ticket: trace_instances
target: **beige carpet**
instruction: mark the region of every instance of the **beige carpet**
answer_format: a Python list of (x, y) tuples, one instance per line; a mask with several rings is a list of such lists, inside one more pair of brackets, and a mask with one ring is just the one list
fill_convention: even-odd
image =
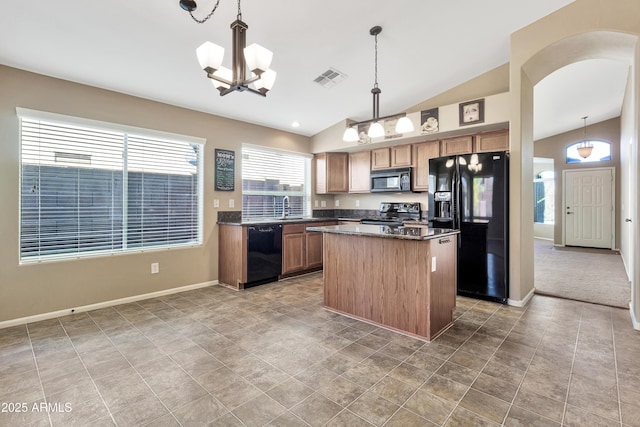
[(627, 308), (631, 297), (630, 283), (627, 278), (621, 257), (618, 252), (608, 250), (580, 248), (555, 248), (552, 241), (534, 239), (535, 263), (535, 284), (536, 294), (540, 294), (623, 308)]

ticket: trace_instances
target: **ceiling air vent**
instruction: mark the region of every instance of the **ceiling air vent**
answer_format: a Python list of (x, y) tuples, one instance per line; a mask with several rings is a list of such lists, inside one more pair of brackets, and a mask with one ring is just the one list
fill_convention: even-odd
[(346, 78), (347, 76), (339, 71), (332, 68), (330, 68), (314, 79), (314, 83), (315, 82), (324, 87), (327, 88), (334, 86)]

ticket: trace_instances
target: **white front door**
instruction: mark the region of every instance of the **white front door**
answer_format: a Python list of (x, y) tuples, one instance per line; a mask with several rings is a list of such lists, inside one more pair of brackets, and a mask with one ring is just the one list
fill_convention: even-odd
[(613, 227), (614, 177), (613, 168), (601, 168), (585, 170), (564, 170), (565, 202), (565, 245), (572, 246), (607, 248), (613, 249)]

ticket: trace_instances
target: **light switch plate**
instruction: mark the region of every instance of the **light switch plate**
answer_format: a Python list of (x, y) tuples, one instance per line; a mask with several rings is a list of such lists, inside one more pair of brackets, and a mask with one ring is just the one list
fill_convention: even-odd
[(321, 207), (326, 207), (326, 202), (327, 201), (323, 200), (321, 202)]
[(431, 272), (435, 272), (436, 270), (436, 257), (432, 257), (432, 261)]
[(219, 199), (214, 199), (214, 208), (219, 208), (220, 202), (219, 204)]
[(235, 205), (234, 200), (235, 199), (229, 199), (229, 208), (234, 208)]
[(335, 202), (335, 207), (339, 207), (340, 203), (339, 200), (336, 199)]
[(318, 206), (318, 200), (315, 200), (314, 205), (317, 209)]
[(151, 264), (151, 274), (158, 274), (159, 272), (159, 263), (156, 262)]

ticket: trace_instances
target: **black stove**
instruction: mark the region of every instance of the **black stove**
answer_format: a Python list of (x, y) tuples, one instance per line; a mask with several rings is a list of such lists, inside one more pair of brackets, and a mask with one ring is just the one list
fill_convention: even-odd
[(420, 203), (406, 203), (384, 202), (380, 204), (379, 211), (379, 216), (375, 218), (365, 218), (361, 220), (361, 224), (385, 225), (392, 226), (402, 225), (405, 220), (420, 220)]

